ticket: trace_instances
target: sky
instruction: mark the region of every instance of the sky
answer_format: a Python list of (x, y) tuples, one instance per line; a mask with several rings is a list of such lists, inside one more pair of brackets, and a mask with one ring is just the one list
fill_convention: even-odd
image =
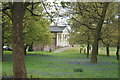
[(68, 2), (120, 2), (120, 0), (47, 0), (45, 1), (52, 2), (56, 1), (61, 2), (59, 1)]
[(58, 7), (57, 5), (58, 10), (56, 10), (56, 9), (52, 1), (50, 2), (52, 6), (53, 5), (50, 9), (48, 7), (47, 10), (49, 13), (54, 12), (56, 12), (55, 16), (53, 16), (55, 20), (53, 23), (50, 24), (53, 25), (56, 23), (58, 23), (56, 24), (61, 26), (62, 25), (69, 24), (67, 23), (67, 19), (68, 19), (70, 18), (65, 16), (63, 17), (58, 16), (62, 14), (63, 14), (68, 11), (66, 10), (68, 9), (62, 8), (62, 7), (59, 1), (58, 3), (57, 1), (58, 5), (57, 3)]
[[(58, 1), (71, 2), (112, 2), (110, 1), (115, 2), (120, 2), (120, 0), (32, 0), (33, 1), (38, 2), (42, 1), (46, 1), (51, 2)], [(0, 2), (12, 2), (13, 0), (0, 0)], [(15, 3), (16, 2), (23, 2), (23, 0), (14, 0)], [(24, 1), (30, 2), (31, 0), (26, 0)]]
[[(58, 3), (59, 6), (61, 6), (60, 2), (63, 1), (69, 1), (74, 2), (79, 1), (83, 2), (81, 1), (88, 1), (86, 2), (95, 1), (96, 2), (101, 1), (99, 2), (103, 1), (102, 2), (108, 1), (107, 2), (111, 1), (116, 2), (120, 1), (120, 0), (47, 0), (44, 2), (49, 2), (53, 5), (53, 3), (54, 1)], [(53, 23), (57, 23), (59, 25), (63, 25), (68, 24), (67, 21), (69, 19), (69, 15), (68, 17), (59, 17), (56, 13), (56, 18), (53, 18), (56, 20), (52, 23), (50, 24), (53, 25), (55, 24)], [(62, 14), (68, 11), (67, 9), (61, 7), (58, 11), (57, 13), (60, 14)], [(48, 10), (48, 12), (55, 11), (56, 11), (55, 7), (53, 6), (52, 9)]]

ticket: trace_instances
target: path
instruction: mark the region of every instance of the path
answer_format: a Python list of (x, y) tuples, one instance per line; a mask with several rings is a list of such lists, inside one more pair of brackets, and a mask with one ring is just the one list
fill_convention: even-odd
[(63, 51), (71, 47), (65, 47), (54, 51), (52, 52), (54, 53), (58, 53)]

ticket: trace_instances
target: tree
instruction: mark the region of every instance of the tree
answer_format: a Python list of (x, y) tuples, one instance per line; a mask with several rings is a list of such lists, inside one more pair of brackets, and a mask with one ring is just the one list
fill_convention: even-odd
[[(42, 18), (45, 16), (41, 16), (41, 18), (34, 16), (32, 16), (32, 17), (28, 14), (25, 15), (26, 18), (24, 20), (24, 30), (23, 31), (24, 35), (23, 33), (24, 37), (24, 44), (25, 48), (28, 46), (32, 48), (33, 43), (34, 44), (38, 44), (42, 46), (44, 45), (45, 46), (51, 44), (52, 40), (52, 33), (49, 32), (49, 27), (50, 23), (46, 18)], [(26, 52), (26, 49), (25, 50)]]
[(118, 12), (117, 7), (118, 9), (118, 4), (114, 3), (111, 3), (109, 6), (106, 17), (105, 16), (106, 20), (105, 18), (105, 25), (104, 23), (103, 27), (101, 31), (101, 35), (100, 33), (101, 37), (102, 42), (106, 45), (106, 50), (107, 56), (111, 55), (109, 53), (109, 47), (112, 46), (114, 47), (117, 46), (118, 42), (117, 44), (118, 40), (118, 25), (115, 24), (118, 24)]
[(92, 52), (91, 58), (90, 62), (93, 63), (97, 63), (97, 59), (98, 49), (98, 44), (100, 36), (100, 33), (104, 20), (106, 14), (107, 8), (109, 4), (110, 3), (104, 3), (103, 6), (102, 10), (101, 17), (98, 22), (97, 26), (94, 33), (94, 40)]
[[(108, 7), (110, 3), (108, 2), (104, 2), (92, 3), (86, 2), (88, 3), (81, 3), (77, 2), (75, 3), (71, 3), (72, 5), (71, 7), (73, 8), (71, 9), (73, 13), (71, 14), (74, 14), (72, 18), (73, 19), (78, 22), (79, 22), (80, 26), (85, 26), (89, 29), (94, 30), (94, 41), (92, 47), (93, 45), (92, 49), (92, 53), (90, 62), (93, 63), (97, 63), (98, 47), (98, 43), (100, 39), (100, 35), (101, 29), (105, 19), (105, 16), (107, 12)], [(76, 18), (79, 17), (79, 19)]]
[[(87, 45), (87, 59), (89, 56), (90, 45), (92, 44), (93, 40), (92, 36), (93, 38), (92, 34), (93, 36), (93, 32), (94, 31), (90, 30), (84, 26), (82, 26), (75, 28), (73, 27), (79, 26), (79, 23), (73, 21), (74, 24), (71, 25), (71, 29), (75, 31), (71, 32), (69, 36), (70, 36), (69, 41), (69, 43), (72, 43), (80, 45)], [(78, 37), (79, 37), (79, 38), (78, 39)], [(81, 50), (80, 51), (81, 53)]]
[(26, 8), (27, 7), (24, 3), (20, 2), (17, 3), (17, 2), (12, 3), (14, 4), (10, 3), (9, 4), (11, 13), (12, 17), (11, 16), (12, 22), (12, 39), (13, 43), (12, 41), (13, 45), (11, 46), (13, 46), (12, 50), (13, 49), (12, 53), (13, 51), (13, 77), (16, 78), (26, 78), (27, 74), (26, 76), (26, 72), (24, 60), (24, 51), (23, 36), (23, 30), (22, 32), (23, 24), (23, 20)]
[(98, 41), (99, 43), (101, 29), (104, 22), (106, 13), (109, 3), (108, 2), (100, 3), (102, 2), (98, 3), (80, 3), (78, 2), (74, 8), (75, 12), (74, 13), (78, 15), (79, 17), (80, 15), (80, 20), (75, 20), (77, 19), (73, 18), (75, 21), (79, 21), (79, 24), (82, 26), (83, 25), (92, 30), (94, 30), (94, 41), (92, 47), (93, 45), (92, 49), (92, 53), (90, 62), (93, 63), (97, 63), (98, 46)]
[[(117, 48), (116, 54), (117, 56), (117, 60), (119, 60), (119, 55), (120, 43), (120, 37), (119, 33), (118, 34), (118, 40), (117, 45), (118, 43)], [(120, 29), (119, 25), (120, 25), (119, 21), (120, 23), (120, 3), (118, 3), (118, 18), (119, 16), (118, 20), (118, 33), (119, 31)]]
[[(110, 56), (109, 49), (109, 48), (111, 45), (113, 41), (112, 34), (115, 33), (115, 29), (116, 31), (115, 27), (113, 27), (109, 25), (103, 25), (103, 27), (101, 33), (101, 40), (106, 47), (106, 55), (109, 56)], [(108, 28), (108, 26), (109, 26), (109, 27)]]
[[(52, 37), (51, 39), (52, 34), (49, 32), (49, 28), (48, 28), (50, 24), (50, 23), (46, 18), (42, 18), (46, 15), (41, 16), (40, 18), (35, 16), (31, 16), (29, 12), (27, 11), (24, 18), (23, 23), (24, 24), (23, 27), (23, 31), (24, 47), (24, 52), (26, 55), (26, 49), (28, 46), (32, 48), (32, 45), (33, 43), (38, 44), (39, 42), (40, 46), (42, 44), (44, 44), (44, 46), (50, 44), (51, 42)], [(4, 14), (3, 15), (3, 22), (4, 24), (3, 29), (3, 33), (4, 41), (3, 41), (5, 45), (10, 46), (11, 46), (11, 41), (12, 43), (11, 39), (11, 35), (12, 37), (11, 32), (12, 27), (11, 23), (12, 24), (10, 19)]]
[[(13, 51), (12, 49), (13, 55), (13, 77), (16, 78), (25, 78), (27, 77), (26, 72), (24, 60), (24, 50), (23, 35), (23, 21), (26, 10), (26, 9), (30, 11), (32, 15), (38, 16), (42, 16), (38, 14), (34, 14), (34, 5), (39, 3), (27, 2), (10, 2), (5, 4), (4, 5), (2, 11), (3, 12), (8, 16), (9, 16), (9, 17), (12, 21), (12, 47)], [(10, 14), (6, 13), (6, 9), (7, 10), (10, 9), (10, 13), (8, 13)], [(30, 10), (28, 7), (30, 5), (32, 6)]]

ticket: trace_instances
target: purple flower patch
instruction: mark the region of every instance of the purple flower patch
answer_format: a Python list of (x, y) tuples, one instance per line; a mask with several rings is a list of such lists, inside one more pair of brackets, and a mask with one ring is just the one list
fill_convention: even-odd
[(80, 64), (80, 63), (73, 61), (75, 62), (69, 62), (69, 64)]

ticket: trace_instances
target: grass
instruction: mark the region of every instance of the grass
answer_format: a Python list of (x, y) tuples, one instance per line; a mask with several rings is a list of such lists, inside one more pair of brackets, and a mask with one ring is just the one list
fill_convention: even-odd
[[(34, 78), (117, 78), (118, 76), (118, 61), (117, 61), (115, 56), (113, 54), (111, 57), (107, 57), (102, 55), (98, 56), (98, 62), (97, 64), (93, 64), (89, 63), (90, 58), (86, 58), (86, 54), (81, 54), (77, 52), (76, 48), (71, 48), (67, 50), (66, 50), (61, 53), (57, 53), (39, 52), (29, 52), (25, 57), (25, 61), (27, 72), (27, 74), (28, 78), (32, 76)], [(2, 67), (3, 67), (2, 71), (3, 75), (11, 76), (12, 74), (12, 65), (11, 61), (12, 55), (10, 51), (5, 51), (4, 54), (4, 61)]]
[[(116, 55), (116, 47), (111, 47), (109, 48), (110, 54), (111, 55)], [(99, 53), (105, 55), (106, 55), (106, 47), (99, 47)]]
[[(66, 50), (62, 51), (62, 53), (80, 53), (80, 48), (78, 47), (72, 47)], [(106, 55), (106, 48), (104, 47), (99, 47), (99, 50), (98, 51), (99, 55)], [(116, 55), (116, 47), (110, 47), (109, 49), (110, 55)], [(90, 49), (90, 54), (92, 52)], [(81, 52), (84, 53), (84, 51)]]
[(80, 53), (80, 48), (78, 47), (72, 47), (66, 50), (62, 51), (62, 53)]

